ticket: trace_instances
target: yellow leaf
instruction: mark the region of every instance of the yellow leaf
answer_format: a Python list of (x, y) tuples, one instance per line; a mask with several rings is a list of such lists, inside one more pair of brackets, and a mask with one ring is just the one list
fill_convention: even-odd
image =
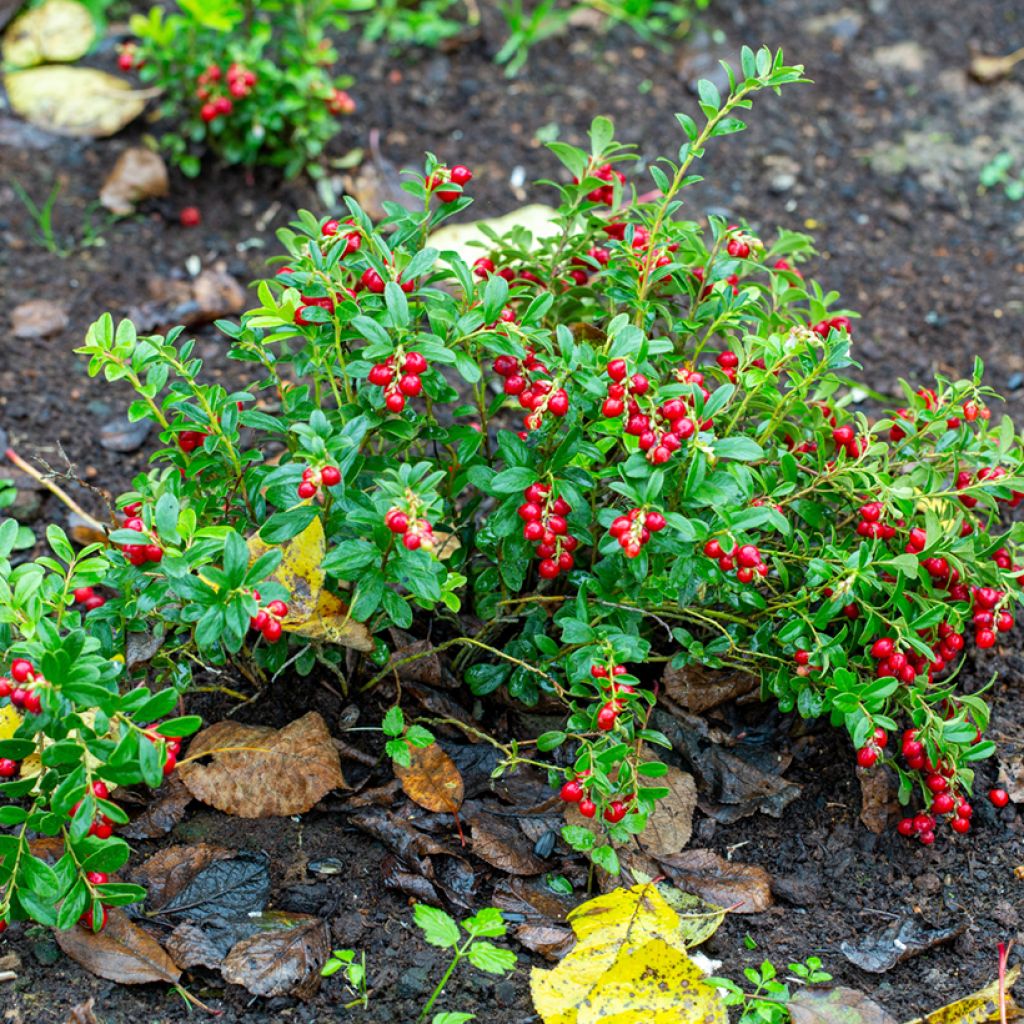
[(77, 136), (102, 137), (113, 135), (140, 114), (152, 91), (134, 92), (127, 81), (95, 69), (48, 65), (6, 74), (4, 81), (11, 107), (20, 116), (40, 127), (58, 133)]
[(349, 607), (329, 591), (325, 590), (320, 593), (316, 607), (304, 621), (296, 622), (291, 615), (282, 623), (284, 630), (310, 639), (348, 647), (366, 653), (371, 653), (375, 647), (372, 635), (366, 626), (350, 617)]
[(700, 971), (685, 953), (679, 918), (652, 883), (614, 891), (581, 905), (567, 918), (577, 936), (577, 945), (553, 970), (534, 969), (531, 973), (531, 991), (535, 1007), (546, 1024), (595, 1024), (602, 1021), (623, 1024), (727, 1024), (726, 1011), (716, 991), (703, 983)]
[(4, 35), (3, 44), (3, 59), (8, 64), (23, 68), (46, 62), (70, 62), (76, 60), (88, 51), (95, 37), (95, 26), (91, 15), (84, 5), (73, 0), (47, 0), (43, 4), (28, 11), (11, 23)]
[[(906, 1024), (989, 1024), (1000, 1020), (998, 980), (973, 994), (930, 1013), (925, 1018), (917, 1018)], [(1022, 966), (1016, 965), (1006, 973), (1004, 984), (1006, 995), (1007, 1020), (1017, 1020), (1022, 1016), (1009, 991), (1019, 978)]]
[[(368, 653), (375, 649), (372, 636), (364, 624), (351, 619), (347, 605), (324, 588), (326, 577), (322, 567), (326, 549), (326, 540), (321, 520), (317, 517), (298, 535), (280, 546), (283, 559), (269, 578), (283, 586), (288, 592), (288, 614), (282, 622), (284, 630), (309, 639), (348, 647)], [(275, 546), (265, 543), (257, 534), (248, 539), (250, 563)]]
[(667, 883), (657, 883), (658, 890), (677, 913), (680, 920), (680, 931), (685, 947), (690, 948), (700, 945), (712, 936), (724, 920), (726, 912), (722, 907), (704, 900), (699, 896), (683, 891)]
[(0, 708), (0, 740), (4, 740), (11, 739), (23, 719), (12, 706), (9, 704)]

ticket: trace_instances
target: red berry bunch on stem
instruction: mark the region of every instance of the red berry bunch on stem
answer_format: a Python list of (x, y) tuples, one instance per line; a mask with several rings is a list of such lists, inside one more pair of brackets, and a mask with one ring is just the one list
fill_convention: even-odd
[[(288, 606), (284, 601), (274, 600), (258, 610), (256, 614), (250, 619), (250, 628), (261, 633), (268, 642), (275, 643), (281, 638), (283, 630), (282, 621), (287, 617), (289, 610)], [(257, 591), (253, 595), (257, 601), (261, 600)]]
[(852, 333), (852, 323), (847, 317), (839, 316), (817, 322), (810, 327), (812, 331), (822, 337), (827, 337), (831, 331), (842, 331), (848, 334)]
[(123, 509), (127, 513), (135, 513), (128, 515), (123, 524), (124, 528), (147, 535), (147, 542), (143, 543), (122, 545), (122, 550), (131, 565), (140, 567), (149, 563), (158, 564), (163, 560), (163, 550), (157, 542), (156, 538), (146, 528), (144, 522), (137, 513), (141, 511), (141, 504), (133, 504)]
[(82, 605), (86, 612), (91, 611), (103, 606), (107, 602), (103, 596), (96, 594), (94, 588), (90, 586), (76, 588), (73, 592), (73, 597), (75, 602)]
[(888, 736), (885, 730), (879, 727), (875, 729), (870, 742), (856, 751), (856, 759), (858, 767), (866, 769), (873, 767), (877, 762), (888, 742)]
[(428, 552), (433, 551), (435, 547), (432, 526), (426, 519), (416, 517), (416, 503), (414, 497), (410, 503), (410, 510), (404, 510), (396, 506), (391, 508), (386, 514), (384, 520), (388, 528), (395, 534), (402, 536), (402, 541), (405, 548), (412, 551), (421, 549)]
[(236, 63), (232, 63), (228, 68), (226, 76), (229, 94), (236, 99), (242, 99), (248, 96), (257, 82), (257, 77), (256, 73)]
[(233, 101), (224, 91), (224, 87), (222, 83), (223, 75), (221, 68), (215, 64), (211, 64), (197, 78), (196, 98), (202, 102), (200, 109), (200, 118), (205, 122), (210, 123), (218, 118), (229, 115), (233, 110)]
[(735, 572), (738, 582), (748, 585), (758, 577), (765, 578), (769, 573), (769, 566), (765, 563), (758, 547), (752, 544), (735, 544), (727, 552), (719, 540), (712, 538), (705, 543), (703, 550), (705, 556), (716, 560), (720, 569), (724, 572)]
[(541, 560), (537, 570), (543, 579), (553, 579), (563, 572), (569, 571), (575, 565), (573, 554), (578, 545), (578, 540), (570, 534), (567, 519), (572, 507), (560, 496), (552, 498), (551, 486), (538, 481), (528, 486), (524, 491), (524, 503), (519, 506), (518, 513), (524, 523), (523, 534), (526, 540), (535, 545), (535, 553)]
[(118, 49), (117, 65), (120, 70), (126, 72), (132, 71), (134, 68), (143, 66), (139, 60), (137, 43), (130, 41), (120, 44)]
[(10, 669), (10, 678), (0, 678), (0, 698), (7, 697), (13, 707), (31, 714), (38, 714), (42, 710), (40, 688), (46, 685), (46, 680), (36, 670), (33, 664), (25, 659), (14, 659)]
[(661, 512), (654, 510), (649, 511), (639, 508), (633, 508), (626, 514), (615, 519), (609, 527), (609, 534), (617, 539), (627, 558), (637, 558), (643, 547), (650, 539), (652, 534), (663, 530), (667, 522)]
[(336, 116), (350, 115), (354, 113), (356, 109), (356, 104), (353, 98), (346, 90), (335, 87), (331, 89), (330, 93), (325, 97), (324, 101), (327, 108), (330, 113)]
[[(591, 202), (608, 206), (614, 205), (615, 197), (615, 182), (617, 181), (620, 188), (626, 184), (626, 178), (623, 173), (613, 168), (611, 164), (606, 163), (596, 169), (591, 176), (607, 183), (592, 190), (587, 194), (587, 199)], [(579, 184), (579, 179), (574, 177), (574, 183)]]
[(522, 361), (511, 355), (500, 355), (495, 358), (493, 365), (495, 372), (504, 379), (503, 389), (506, 395), (517, 397), (522, 408), (530, 411), (523, 420), (527, 430), (536, 430), (541, 424), (544, 413), (549, 412), (557, 418), (563, 417), (568, 413), (570, 402), (568, 394), (563, 388), (556, 388), (550, 379), (550, 372), (547, 366), (537, 358), (533, 348), (528, 348)]
[(341, 481), (341, 472), (336, 466), (328, 465), (318, 469), (307, 467), (303, 470), (302, 479), (297, 489), (298, 496), (305, 501), (314, 498), (319, 491), (321, 486), (332, 487), (337, 486)]
[[(858, 535), (869, 538), (876, 538), (886, 540), (892, 539), (896, 534), (896, 526), (884, 522), (884, 505), (880, 502), (869, 502), (858, 508), (859, 521), (856, 526), (856, 531)], [(901, 519), (896, 525), (904, 525)]]
[[(343, 223), (336, 219), (328, 219), (321, 227), (321, 234), (328, 239), (338, 238), (344, 240), (345, 245), (340, 258), (344, 258), (360, 249), (362, 244), (362, 235), (356, 226), (353, 218), (349, 218)], [(349, 227), (353, 230), (344, 230)]]
[[(428, 362), (421, 352), (411, 351), (403, 355), (400, 351), (395, 355), (389, 356), (384, 362), (375, 364), (371, 369), (367, 379), (369, 384), (383, 389), (386, 408), (393, 413), (399, 413), (405, 408), (406, 400), (421, 395), (423, 388), (421, 377), (428, 368)], [(396, 373), (396, 364), (400, 366), (402, 372)]]
[[(428, 193), (436, 194), (437, 198), (444, 203), (451, 203), (456, 201), (462, 193), (462, 189), (473, 177), (472, 170), (462, 165), (456, 165), (451, 168), (439, 167), (428, 177), (425, 183)], [(457, 186), (457, 188), (444, 187), (448, 184)]]

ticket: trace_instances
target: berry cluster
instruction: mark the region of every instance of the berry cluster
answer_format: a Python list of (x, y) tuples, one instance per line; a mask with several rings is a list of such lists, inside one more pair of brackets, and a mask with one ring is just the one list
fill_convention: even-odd
[[(326, 238), (334, 238), (339, 236), (345, 240), (345, 247), (340, 258), (344, 258), (360, 249), (362, 244), (362, 236), (357, 227), (353, 218), (349, 218), (343, 223), (336, 219), (329, 219), (321, 226), (321, 233)], [(346, 226), (352, 230), (345, 231)]]
[(225, 76), (219, 66), (210, 64), (197, 78), (196, 98), (201, 101), (200, 118), (207, 123), (232, 113), (234, 106), (233, 100), (243, 99), (250, 94), (257, 81), (256, 73), (233, 62), (229, 67)]
[(894, 525), (883, 522), (884, 506), (879, 502), (868, 502), (858, 509), (859, 521), (856, 526), (857, 534), (864, 537), (888, 540), (896, 536), (896, 527), (905, 525), (904, 520), (900, 520)]
[(721, 369), (727, 380), (731, 383), (735, 383), (739, 364), (739, 356), (734, 352), (730, 350), (725, 350), (716, 357), (716, 362)]
[(297, 489), (298, 496), (304, 500), (312, 499), (318, 493), (321, 486), (334, 487), (341, 482), (341, 471), (335, 466), (329, 465), (319, 469), (308, 467), (303, 470), (302, 479)]
[[(362, 274), (358, 283), (357, 290), (362, 287), (373, 294), (383, 294), (386, 289), (386, 281), (376, 269), (369, 267)], [(399, 278), (397, 282), (404, 293), (411, 293), (415, 287), (415, 280), (404, 280)]]
[(1007, 610), (998, 611), (999, 606), (1005, 601), (1006, 593), (991, 587), (971, 587), (972, 607), (972, 622), (975, 628), (975, 642), (979, 648), (988, 649), (994, 646), (997, 641), (998, 633), (1010, 631), (1014, 625), (1013, 615)]
[[(163, 774), (166, 778), (171, 775), (177, 766), (177, 760), (181, 750), (181, 737), (163, 736), (150, 727), (144, 730), (144, 734), (153, 744), (157, 745), (162, 742), (165, 744), (165, 755), (162, 770)], [(272, 602), (272, 604), (284, 605), (282, 602)], [(287, 606), (284, 611), (282, 615), (287, 613)]]
[[(730, 233), (726, 246), (726, 250), (729, 256), (740, 259), (748, 259), (753, 251), (761, 251), (764, 247), (762, 242), (754, 236), (741, 232), (738, 225), (730, 225), (728, 229)], [(783, 269), (789, 269), (787, 264)]]
[(138, 48), (135, 42), (129, 41), (121, 44), (118, 48), (117, 64), (120, 70), (128, 72), (137, 67), (141, 67), (143, 62), (138, 59)]
[(734, 544), (730, 551), (726, 551), (719, 540), (713, 538), (704, 543), (703, 552), (705, 556), (716, 560), (720, 569), (724, 572), (735, 571), (738, 582), (748, 584), (754, 581), (755, 577), (766, 577), (770, 571), (757, 546), (750, 544)]
[[(500, 355), (494, 360), (493, 367), (496, 373), (505, 379), (503, 387), (505, 394), (517, 397), (522, 408), (529, 411), (523, 420), (526, 430), (534, 430), (540, 427), (545, 411), (560, 419), (568, 413), (570, 403), (568, 393), (562, 388), (556, 388), (548, 377), (550, 372), (545, 364), (537, 359), (533, 348), (527, 348), (523, 361), (509, 355)], [(503, 310), (502, 319), (509, 322)]]
[(661, 531), (666, 525), (665, 517), (659, 511), (646, 511), (640, 508), (633, 508), (625, 515), (617, 517), (611, 524), (608, 531), (618, 542), (628, 558), (636, 558), (653, 533)]
[(391, 413), (399, 413), (404, 409), (407, 398), (418, 397), (423, 391), (421, 376), (428, 368), (428, 362), (422, 354), (413, 350), (401, 357), (401, 374), (395, 374), (396, 356), (390, 356), (382, 363), (377, 363), (371, 368), (367, 379), (369, 384), (383, 389), (385, 405)]
[[(591, 202), (609, 206), (613, 206), (615, 199), (615, 184), (616, 180), (621, 188), (626, 182), (625, 174), (616, 170), (609, 164), (604, 164), (594, 171), (592, 176), (608, 184), (596, 188), (587, 194), (587, 199)], [(579, 179), (574, 177), (574, 183), (578, 185)]]
[(354, 113), (356, 109), (356, 103), (348, 92), (339, 88), (332, 88), (331, 92), (326, 96), (324, 102), (329, 112), (335, 116), (350, 115)]
[(103, 596), (96, 594), (92, 586), (76, 588), (73, 593), (74, 601), (82, 605), (87, 612), (101, 607), (107, 602)]
[(846, 317), (841, 316), (819, 321), (811, 326), (811, 330), (823, 338), (828, 336), (831, 331), (844, 331), (849, 335), (852, 331), (852, 322)]
[(205, 432), (192, 430), (185, 430), (177, 434), (176, 439), (178, 445), (182, 452), (189, 454), (201, 447), (206, 439), (209, 435)]
[(10, 668), (10, 678), (0, 676), (0, 698), (9, 698), (11, 705), (16, 708), (32, 714), (41, 713), (41, 699), (40, 688), (46, 684), (46, 680), (35, 669), (32, 663), (24, 659), (15, 659)]
[(924, 786), (932, 795), (929, 812), (902, 819), (896, 827), (899, 834), (908, 838), (917, 838), (923, 845), (931, 845), (935, 840), (935, 830), (938, 817), (949, 816), (950, 829), (959, 834), (966, 834), (969, 830), (973, 809), (963, 796), (958, 796), (955, 791), (956, 782), (953, 769), (941, 764), (935, 765), (927, 755), (916, 729), (908, 729), (902, 735), (902, 754), (908, 769), (924, 773)]
[(384, 518), (385, 525), (394, 533), (402, 536), (404, 546), (409, 550), (421, 549), (428, 552), (433, 551), (435, 546), (432, 527), (428, 521), (422, 518), (417, 519), (414, 514), (409, 513), (397, 507), (392, 507), (386, 514)]
[[(94, 818), (90, 826), (88, 834), (102, 840), (108, 839), (113, 833), (113, 821), (100, 811)], [(92, 795), (98, 800), (105, 800), (109, 798), (108, 788), (104, 782), (97, 780), (91, 785)], [(74, 818), (85, 800), (81, 800), (72, 805), (69, 811), (69, 817)]]
[(877, 762), (888, 741), (888, 736), (884, 729), (879, 727), (874, 730), (871, 740), (868, 744), (858, 750), (856, 754), (856, 761), (858, 766), (865, 769), (873, 767)]
[(141, 503), (134, 503), (124, 508), (127, 517), (123, 524), (124, 528), (147, 535), (147, 542), (138, 544), (127, 544), (122, 546), (122, 551), (132, 566), (140, 567), (148, 563), (158, 563), (162, 561), (163, 551), (152, 535), (147, 532), (144, 522), (138, 514), (141, 510)]
[[(462, 165), (457, 165), (451, 168), (439, 167), (427, 178), (425, 185), (428, 192), (436, 194), (439, 200), (444, 203), (455, 202), (462, 193), (462, 189), (473, 177), (472, 170)], [(454, 189), (443, 187), (450, 183), (458, 187)]]
[(242, 99), (248, 96), (257, 82), (257, 75), (252, 71), (236, 63), (232, 63), (227, 70), (226, 76), (229, 93), (236, 99)]
[(591, 666), (591, 675), (601, 686), (603, 703), (597, 711), (595, 723), (600, 731), (608, 732), (613, 730), (629, 696), (636, 692), (634, 687), (628, 684), (618, 682), (618, 677), (628, 673), (626, 666), (612, 663), (608, 665), (596, 664)]
[[(282, 620), (287, 617), (289, 610), (287, 604), (280, 600), (275, 600), (268, 603), (266, 607), (260, 608), (250, 620), (250, 628), (261, 633), (268, 642), (275, 643), (280, 639), (283, 631)], [(261, 598), (257, 591), (253, 595), (258, 602)]]
[(554, 579), (562, 572), (569, 571), (575, 564), (573, 554), (578, 545), (578, 539), (570, 534), (567, 519), (572, 507), (560, 496), (552, 498), (550, 486), (536, 481), (524, 490), (524, 503), (519, 506), (518, 514), (524, 522), (523, 533), (526, 540), (535, 545), (535, 553), (541, 560), (537, 570), (543, 579)]

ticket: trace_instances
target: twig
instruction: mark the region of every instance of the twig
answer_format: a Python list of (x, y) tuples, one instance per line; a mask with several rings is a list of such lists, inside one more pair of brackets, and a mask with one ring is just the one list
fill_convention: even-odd
[(14, 971), (0, 971), (0, 983), (17, 980), (18, 975)]
[(1000, 1016), (1000, 1024), (1007, 1024), (1006, 969), (1010, 950), (1012, 946), (1012, 940), (1009, 945), (999, 942), (998, 947), (999, 960), (998, 967), (998, 1001)]
[(58, 485), (43, 475), (19, 456), (11, 447), (4, 452), (6, 458), (17, 467), (30, 476), (56, 496), (61, 502), (73, 512), (82, 518), (90, 528), (104, 535), (106, 534), (107, 528), (87, 512), (65, 491)]

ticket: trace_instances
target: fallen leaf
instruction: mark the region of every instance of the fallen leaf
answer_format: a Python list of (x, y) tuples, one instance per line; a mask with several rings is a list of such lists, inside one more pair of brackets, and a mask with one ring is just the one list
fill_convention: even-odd
[(600, 1021), (614, 1021), (618, 1024), (677, 1024), (681, 1021), (701, 1021), (705, 1024), (727, 1024), (727, 1012), (717, 992), (703, 982), (700, 969), (688, 958), (679, 940), (679, 918), (651, 883), (615, 891), (586, 902), (568, 916), (577, 938), (577, 944), (553, 970), (532, 969), (530, 981), (534, 1006), (546, 1024), (596, 1024)]
[(790, 1012), (792, 1024), (897, 1024), (894, 1018), (864, 993), (844, 986), (826, 989), (800, 988), (785, 1006)]
[(653, 812), (649, 815), (646, 829), (637, 837), (643, 850), (655, 857), (677, 853), (687, 845), (692, 834), (692, 822), (697, 803), (697, 792), (693, 776), (671, 765), (667, 773), (658, 783), (669, 790), (668, 795), (658, 801)]
[(541, 204), (531, 204), (499, 217), (456, 224), (448, 224), (433, 232), (427, 240), (427, 246), (443, 251), (454, 251), (469, 265), (485, 254), (493, 244), (483, 229), (489, 229), (501, 237), (514, 229), (523, 228), (532, 233), (534, 243), (558, 233), (557, 212), (554, 208)]
[(541, 874), (549, 869), (547, 863), (536, 855), (530, 842), (514, 823), (514, 819), (505, 820), (483, 812), (472, 818), (472, 852), (491, 866), (509, 875), (528, 876)]
[(224, 267), (216, 267), (203, 270), (192, 283), (192, 295), (198, 307), (198, 315), (203, 322), (219, 319), (240, 313), (246, 307), (246, 293), (241, 284)]
[(108, 911), (108, 920), (105, 928), (97, 933), (80, 926), (54, 933), (57, 943), (65, 954), (95, 975), (120, 984), (141, 984), (153, 982), (176, 984), (182, 973), (157, 941), (135, 924), (119, 908), (111, 907)]
[(407, 768), (395, 762), (394, 770), (405, 792), (414, 802), (430, 811), (454, 813), (461, 807), (464, 796), (464, 787), (462, 777), (453, 761), (436, 742), (426, 747), (409, 746), (411, 763)]
[(92, 45), (96, 34), (93, 18), (86, 6), (73, 0), (46, 0), (41, 5), (27, 11), (10, 24), (4, 35), (2, 52), (5, 63), (17, 67), (25, 68), (48, 62), (72, 62), (84, 55)]
[(994, 56), (977, 53), (972, 56), (969, 66), (969, 75), (981, 84), (991, 84), (1009, 75), (1017, 64), (1024, 61), (1024, 47), (1009, 54), (1000, 56)]
[[(193, 740), (179, 769), (182, 780), (194, 797), (226, 813), (247, 818), (287, 816), (306, 812), (331, 790), (346, 786), (340, 767), (340, 760), (323, 718), (314, 711), (280, 729), (223, 721), (200, 732)], [(209, 764), (202, 764), (192, 759), (207, 754), (213, 755)]]
[(513, 937), (523, 946), (550, 961), (557, 961), (562, 959), (574, 945), (575, 939), (570, 929), (559, 925), (527, 922), (515, 928), (512, 932)]
[[(164, 891), (165, 898), (154, 911), (163, 916), (175, 916), (198, 921), (216, 918), (227, 918), (261, 912), (266, 905), (270, 894), (269, 857), (263, 852), (240, 851), (228, 857), (214, 857), (194, 871), (191, 877), (177, 878), (174, 892)], [(192, 870), (197, 866), (194, 862), (187, 865), (186, 870)]]
[(697, 849), (657, 858), (675, 885), (733, 913), (746, 914), (761, 913), (773, 903), (768, 872), (759, 866), (727, 861), (711, 850)]
[(192, 799), (191, 793), (187, 790), (176, 773), (144, 806), (141, 813), (136, 816), (127, 824), (119, 827), (118, 834), (127, 839), (151, 839), (167, 834), (184, 818), (185, 811)]
[(13, 336), (20, 338), (44, 338), (59, 332), (67, 326), (69, 319), (67, 311), (63, 305), (44, 299), (37, 299), (22, 303), (12, 309), (10, 314)]
[[(284, 630), (309, 638), (349, 647), (368, 653), (374, 649), (374, 639), (365, 625), (350, 618), (348, 606), (324, 588), (326, 576), (321, 566), (327, 549), (322, 521), (317, 517), (298, 535), (280, 546), (282, 560), (269, 578), (282, 585), (289, 593), (288, 614), (282, 622)], [(257, 534), (248, 539), (251, 562), (276, 546), (265, 543)]]
[(899, 810), (898, 791), (891, 773), (881, 765), (873, 769), (856, 768), (856, 772), (861, 786), (861, 800), (860, 821), (873, 833), (882, 834), (888, 826), (890, 820)]
[(221, 971), (227, 981), (244, 987), (255, 996), (270, 997), (280, 995), (293, 995), (303, 999), (310, 999), (320, 986), (320, 970), (330, 953), (329, 934), (326, 924), (318, 918), (293, 914), (264, 915), (255, 922), (262, 928), (259, 933), (237, 943), (224, 961)]
[(5, 740), (13, 738), (14, 734), (21, 723), (22, 718), (10, 703), (0, 706), (0, 740)]
[(757, 677), (746, 673), (707, 669), (697, 665), (690, 665), (677, 668), (667, 665), (662, 676), (662, 684), (665, 694), (678, 704), (694, 714), (700, 714), (754, 690), (760, 685)]
[(696, 947), (709, 939), (717, 930), (725, 919), (726, 912), (723, 907), (709, 902), (696, 895), (663, 882), (658, 882), (658, 890), (679, 917), (682, 940), (687, 948)]
[(177, 925), (164, 942), (165, 949), (178, 966), (183, 970), (196, 967), (205, 967), (211, 969), (219, 969), (224, 959), (238, 938), (234, 933), (228, 934), (225, 940), (220, 938), (224, 933), (224, 921), (208, 922), (206, 925), (185, 921)]
[[(999, 1000), (999, 983), (997, 979), (984, 988), (962, 999), (934, 1011), (923, 1018), (916, 1018), (906, 1024), (987, 1024), (1000, 1021)], [(1010, 992), (1011, 987), (1018, 981), (1021, 971), (1019, 964), (1007, 971), (1004, 981), (1005, 1001), (1008, 1021), (1021, 1018), (1021, 1013)]]
[(230, 858), (235, 854), (231, 849), (213, 844), (200, 843), (190, 845), (176, 844), (160, 850), (132, 871), (132, 880), (147, 889), (147, 904), (152, 908), (159, 908), (170, 900), (198, 874), (213, 862)]
[(911, 917), (896, 922), (879, 931), (863, 936), (855, 942), (843, 941), (840, 945), (841, 951), (848, 960), (862, 970), (872, 973), (884, 973), (899, 963), (922, 952), (959, 937), (966, 930), (966, 920), (950, 927), (936, 928), (928, 925), (917, 918)]
[(95, 997), (90, 997), (87, 1001), (77, 1004), (70, 1009), (66, 1022), (66, 1024), (102, 1024), (94, 1013), (95, 1001)]
[(1006, 790), (1012, 802), (1016, 804), (1024, 802), (1024, 754), (1004, 759), (1000, 757), (998, 771), (998, 784)]
[(61, 134), (92, 137), (106, 137), (114, 134), (137, 117), (143, 110), (151, 92), (132, 90), (129, 83), (105, 72), (90, 68), (48, 65), (41, 67), (8, 73), (4, 80), (9, 102), (15, 113), (39, 127)]
[(160, 155), (145, 147), (131, 147), (122, 152), (103, 184), (99, 196), (101, 204), (115, 214), (126, 215), (134, 213), (135, 204), (142, 200), (167, 195), (169, 191), (168, 169)]

